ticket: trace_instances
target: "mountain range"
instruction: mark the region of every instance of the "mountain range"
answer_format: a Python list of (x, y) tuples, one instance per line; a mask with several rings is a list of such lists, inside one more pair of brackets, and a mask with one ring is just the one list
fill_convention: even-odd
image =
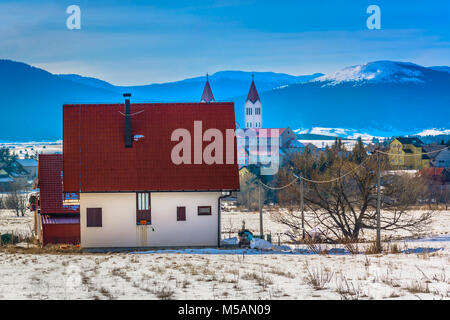
[[(380, 136), (414, 133), (433, 128), (440, 129), (450, 129), (450, 68), (445, 66), (425, 67), (411, 63), (388, 61), (378, 61), (349, 67), (334, 73), (296, 76), (270, 72), (254, 72), (254, 78), (263, 106), (263, 127), (282, 127), (289, 126), (294, 129), (315, 127), (346, 128)], [(0, 125), (0, 141), (28, 141), (57, 140), (62, 138), (62, 103), (115, 103), (123, 101), (122, 92), (132, 92), (132, 102), (199, 101), (206, 77), (202, 76), (174, 82), (134, 86), (116, 86), (100, 79), (73, 74), (56, 75), (24, 63), (0, 59), (0, 88), (2, 95)], [(251, 81), (251, 73), (240, 71), (221, 71), (208, 76), (216, 101), (235, 101), (236, 121), (243, 124), (244, 104)]]

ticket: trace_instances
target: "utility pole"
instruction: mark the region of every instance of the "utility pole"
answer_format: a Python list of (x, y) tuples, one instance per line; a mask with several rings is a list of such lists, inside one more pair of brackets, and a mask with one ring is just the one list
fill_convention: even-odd
[(380, 154), (381, 153), (377, 152), (377, 166), (378, 170), (377, 193), (377, 209), (376, 213), (377, 225), (377, 229), (376, 240), (377, 250), (380, 254), (382, 248), (381, 247), (381, 220), (380, 216), (381, 206), (381, 175)]
[(294, 174), (293, 173), (294, 177), (295, 177), (300, 180), (300, 198), (301, 214), (302, 232), (302, 238), (304, 241), (305, 237), (305, 232), (304, 221), (305, 223), (304, 214), (304, 188), (303, 179), (298, 176)]
[(262, 203), (262, 188), (261, 181), (259, 181), (259, 206), (260, 224), (260, 231), (261, 239), (264, 239), (263, 226), (263, 220)]
[(303, 179), (300, 179), (300, 183), (301, 201), (301, 210), (302, 228), (302, 239), (305, 240), (305, 232), (304, 221), (305, 223), (304, 216), (304, 184)]

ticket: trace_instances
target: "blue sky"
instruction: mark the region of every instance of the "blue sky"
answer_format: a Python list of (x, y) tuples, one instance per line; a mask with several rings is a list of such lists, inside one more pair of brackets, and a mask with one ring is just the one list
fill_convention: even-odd
[[(101, 78), (114, 84), (129, 85), (173, 81), (223, 70), (272, 71), (298, 75), (319, 72), (332, 72), (344, 67), (376, 60), (392, 60), (409, 61), (423, 65), (450, 65), (450, 1), (401, 1), (344, 0), (289, 1), (239, 0), (177, 1), (166, 0), (136, 1), (17, 1), (0, 1), (0, 58), (21, 61), (40, 67), (54, 73), (74, 73)], [(73, 3), (81, 7), (81, 30), (67, 30), (66, 25), (66, 8)], [(366, 26), (367, 14), (366, 9), (371, 3), (381, 7), (381, 30), (368, 30)]]

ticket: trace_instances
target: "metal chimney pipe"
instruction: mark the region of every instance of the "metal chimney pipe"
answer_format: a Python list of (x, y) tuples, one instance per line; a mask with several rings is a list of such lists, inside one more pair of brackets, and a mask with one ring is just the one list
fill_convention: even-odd
[(124, 130), (125, 148), (131, 148), (132, 146), (132, 128), (131, 124), (130, 105), (130, 101), (131, 93), (124, 93), (123, 95), (125, 99), (125, 123)]

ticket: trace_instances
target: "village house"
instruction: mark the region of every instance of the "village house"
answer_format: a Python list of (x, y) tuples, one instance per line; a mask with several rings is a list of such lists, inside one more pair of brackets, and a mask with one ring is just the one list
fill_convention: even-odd
[(444, 149), (437, 153), (437, 154), (434, 158), (434, 163), (433, 163), (435, 167), (446, 168), (450, 168), (450, 149), (447, 147), (448, 148)]
[(10, 177), (6, 170), (0, 167), (0, 192), (8, 191), (10, 189), (10, 185), (14, 182), (14, 179)]
[(450, 165), (450, 151), (449, 151), (447, 146), (446, 145), (434, 144), (428, 144), (430, 145), (425, 145), (423, 148), (424, 152), (428, 153), (428, 155), (430, 159), (430, 166), (435, 167), (449, 167)]
[[(235, 130), (234, 104), (229, 102), (214, 102), (212, 94), (198, 103), (130, 103), (130, 95), (125, 95), (125, 104), (103, 104), (63, 105), (63, 144), (64, 166), (63, 184), (65, 193), (78, 193), (80, 208), (80, 230), (81, 246), (85, 248), (118, 247), (220, 246), (220, 203), (222, 198), (239, 189), (239, 179), (235, 137), (232, 146), (232, 162), (207, 164), (203, 161), (198, 162), (197, 154), (189, 155), (189, 163), (174, 163), (172, 156), (175, 145), (186, 143), (207, 153), (212, 143), (204, 134), (203, 140), (194, 133), (194, 122), (201, 122), (203, 133), (210, 129), (225, 136), (228, 129)], [(188, 130), (193, 138), (188, 141), (174, 141), (173, 134), (177, 129)]]
[[(62, 243), (76, 244), (80, 244), (80, 223), (78, 199), (78, 194), (63, 194), (63, 156), (60, 154), (40, 154), (38, 159), (39, 163), (37, 184), (36, 185), (39, 189), (38, 196), (30, 207), (34, 213), (35, 234), (42, 245)], [(68, 201), (65, 202), (66, 197)]]
[(430, 167), (430, 158), (425, 154), (423, 150), (424, 144), (419, 138), (413, 137), (397, 137), (391, 141), (388, 151), (390, 153), (389, 157), (389, 161), (392, 166), (397, 169), (407, 169), (418, 170), (428, 168)]
[(38, 161), (34, 159), (16, 159), (17, 163), (27, 172), (27, 178), (30, 180), (35, 179), (37, 175), (38, 165)]
[(0, 160), (0, 192), (4, 192), (19, 188), (20, 189), (26, 187), (29, 179), (29, 173), (14, 159), (7, 162)]

